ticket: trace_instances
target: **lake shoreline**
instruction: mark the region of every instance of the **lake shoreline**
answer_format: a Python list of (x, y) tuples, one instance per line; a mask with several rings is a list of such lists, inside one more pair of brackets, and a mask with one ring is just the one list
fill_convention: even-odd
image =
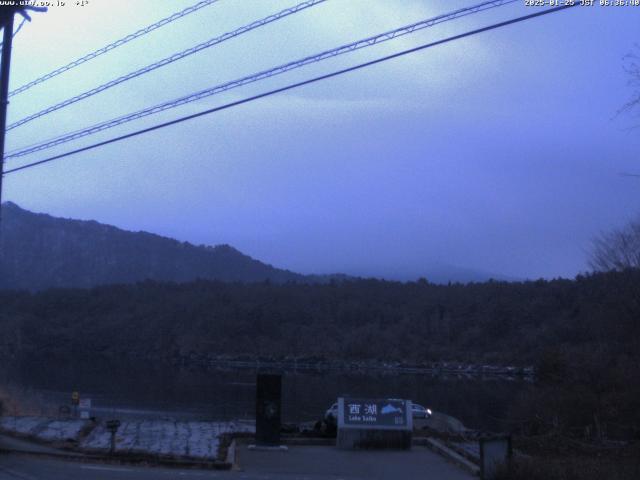
[[(487, 364), (479, 364), (447, 361), (418, 363), (388, 362), (372, 360), (332, 360), (314, 357), (289, 358), (240, 356), (234, 357), (192, 353), (167, 357), (133, 352), (113, 354), (98, 353), (92, 356), (73, 354), (74, 359), (80, 360), (100, 358), (104, 360), (121, 360), (128, 358), (135, 361), (158, 362), (172, 367), (185, 368), (199, 368), (207, 370), (239, 370), (268, 371), (284, 373), (296, 372), (329, 373), (350, 373), (424, 374), (436, 377), (497, 378), (504, 379), (523, 380), (531, 382), (535, 380), (535, 368), (531, 366), (522, 366)], [(51, 352), (39, 353), (35, 356), (43, 360), (49, 359), (68, 361), (69, 356)], [(25, 353), (18, 355), (0, 355), (0, 359), (19, 362), (27, 357), (32, 361), (34, 357)]]

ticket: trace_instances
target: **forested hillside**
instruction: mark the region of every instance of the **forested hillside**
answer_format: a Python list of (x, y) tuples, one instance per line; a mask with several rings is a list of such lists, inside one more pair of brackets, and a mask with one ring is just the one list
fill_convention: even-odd
[(57, 218), (44, 214), (32, 213), (8, 202), (2, 205), (2, 235), (0, 239), (0, 288), (9, 288), (37, 290), (53, 287), (90, 287), (103, 284), (122, 283), (132, 283), (148, 279), (183, 282), (200, 278), (227, 281), (261, 281), (267, 279), (276, 282), (295, 280), (317, 281), (323, 278), (307, 277), (260, 262), (227, 245), (211, 246), (198, 246), (145, 232), (129, 232), (93, 221), (83, 221)]
[(207, 355), (322, 356), (330, 358), (421, 361), (448, 360), (526, 364), (537, 361), (549, 349), (585, 349), (635, 357), (640, 350), (640, 271), (631, 270), (619, 273), (596, 274), (576, 279), (517, 283), (493, 282), (470, 284), (435, 285), (424, 281), (405, 283), (363, 280), (324, 284), (265, 283), (247, 284), (200, 281), (183, 284), (147, 282), (126, 286), (108, 286), (91, 289), (59, 289), (33, 293), (4, 292), (0, 294), (1, 321), (7, 332), (4, 342), (13, 337), (16, 351), (139, 354), (152, 357), (167, 357), (192, 353)]

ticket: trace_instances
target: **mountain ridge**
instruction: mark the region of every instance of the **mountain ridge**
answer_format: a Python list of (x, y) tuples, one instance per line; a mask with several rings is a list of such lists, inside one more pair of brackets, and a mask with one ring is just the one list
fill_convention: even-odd
[[(374, 278), (386, 278), (393, 281), (410, 281), (410, 279), (364, 272), (355, 275), (337, 274), (303, 274), (280, 268), (250, 257), (229, 244), (209, 245), (198, 245), (145, 231), (129, 231), (93, 220), (84, 220), (56, 217), (49, 214), (31, 212), (12, 202), (4, 202), (2, 206), (2, 231), (0, 237), (0, 288), (9, 289), (40, 290), (50, 288), (87, 288), (108, 284), (128, 284), (147, 280), (168, 281), (182, 283), (199, 279), (232, 282), (323, 283), (363, 277)], [(465, 283), (489, 280), (515, 280), (470, 269), (439, 264), (424, 268), (425, 274), (416, 274), (414, 280), (424, 277), (435, 283), (461, 282)]]
[(2, 204), (2, 236), (0, 240), (2, 251), (13, 253), (0, 257), (0, 288), (37, 290), (54, 287), (89, 287), (113, 283), (133, 283), (150, 279), (162, 281), (184, 282), (200, 278), (204, 279), (245, 282), (272, 281), (279, 283), (291, 281), (321, 281), (323, 276), (307, 276), (276, 267), (254, 259), (227, 244), (212, 246), (191, 244), (144, 231), (132, 232), (92, 220), (79, 220), (55, 217), (48, 214), (30, 212), (11, 202)]

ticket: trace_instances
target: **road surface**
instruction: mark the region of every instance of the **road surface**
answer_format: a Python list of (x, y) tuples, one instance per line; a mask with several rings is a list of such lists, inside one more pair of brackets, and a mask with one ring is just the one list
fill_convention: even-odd
[(0, 454), (0, 480), (153, 480), (188, 479), (251, 480), (371, 480), (401, 479), (406, 480), (470, 480), (474, 478), (431, 452), (420, 447), (408, 452), (341, 451), (331, 447), (293, 447), (287, 452), (250, 452), (244, 448), (239, 449), (239, 471), (219, 471), (102, 464), (11, 454)]

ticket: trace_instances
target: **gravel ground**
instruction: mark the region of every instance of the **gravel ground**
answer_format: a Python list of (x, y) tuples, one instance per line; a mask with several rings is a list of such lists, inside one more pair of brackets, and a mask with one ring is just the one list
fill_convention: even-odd
[[(161, 455), (171, 457), (213, 460), (217, 458), (221, 435), (229, 433), (254, 432), (254, 425), (242, 422), (215, 422), (156, 420), (123, 420), (116, 434), (116, 452), (123, 453)], [(103, 422), (99, 422), (92, 430), (90, 421), (73, 419), (56, 419), (37, 417), (1, 417), (0, 422), (0, 429), (8, 433), (26, 435), (46, 442), (67, 441), (75, 441), (81, 451), (104, 452), (109, 451), (111, 435)], [(90, 430), (89, 434), (81, 438), (81, 434)]]
[(48, 418), (36, 417), (0, 417), (0, 429), (12, 433), (16, 433), (29, 436), (32, 436), (45, 441), (56, 441), (77, 440), (82, 429), (87, 426), (89, 420), (60, 420)]

